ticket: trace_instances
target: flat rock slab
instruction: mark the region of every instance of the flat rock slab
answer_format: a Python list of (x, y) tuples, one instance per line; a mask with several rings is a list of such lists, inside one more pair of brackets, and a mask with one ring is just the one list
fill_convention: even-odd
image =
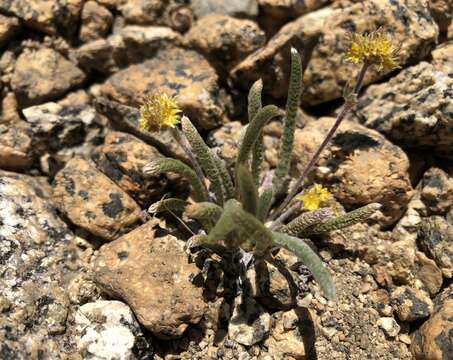
[(72, 223), (105, 240), (114, 240), (135, 226), (140, 217), (140, 208), (132, 198), (91, 163), (82, 159), (72, 158), (56, 176), (54, 180), (54, 200), (57, 206)]
[(217, 127), (222, 123), (224, 108), (219, 95), (220, 89), (217, 83), (218, 78), (216, 72), (203, 57), (194, 51), (173, 48), (159, 52), (156, 57), (141, 64), (131, 66), (111, 76), (101, 89), (102, 94), (124, 104), (136, 105), (148, 95), (165, 93), (171, 96), (176, 96), (177, 102), (184, 112), (199, 128), (210, 129)]
[(195, 277), (199, 271), (194, 264), (190, 264), (184, 251), (184, 243), (173, 236), (155, 237), (154, 230), (155, 222), (151, 221), (101, 248), (94, 267), (94, 277), (99, 286), (112, 296), (122, 299), (132, 308), (140, 323), (148, 329), (156, 336), (163, 339), (174, 338), (181, 336), (189, 324), (197, 323), (204, 314), (206, 306), (202, 297), (202, 290), (191, 283), (191, 279)]

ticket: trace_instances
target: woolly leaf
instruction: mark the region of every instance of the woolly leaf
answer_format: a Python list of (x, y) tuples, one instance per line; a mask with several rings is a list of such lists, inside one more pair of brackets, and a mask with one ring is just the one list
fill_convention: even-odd
[(244, 210), (252, 214), (256, 214), (258, 205), (258, 191), (255, 185), (254, 180), (250, 172), (245, 165), (240, 165), (238, 169), (238, 181), (239, 197), (243, 206)]

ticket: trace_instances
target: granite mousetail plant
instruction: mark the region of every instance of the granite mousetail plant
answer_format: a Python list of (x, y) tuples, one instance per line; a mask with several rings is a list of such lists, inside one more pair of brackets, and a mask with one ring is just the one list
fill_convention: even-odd
[[(345, 104), (334, 125), (309, 162), (299, 178), (288, 189), (290, 164), (293, 148), (297, 109), (300, 105), (302, 82), (302, 68), (300, 56), (296, 49), (291, 48), (291, 67), (286, 108), (284, 112), (274, 105), (262, 105), (261, 95), (263, 84), (261, 79), (253, 83), (248, 96), (248, 123), (243, 134), (233, 172), (228, 169), (225, 163), (213, 150), (208, 147), (188, 117), (177, 117), (180, 111), (176, 105), (176, 100), (165, 95), (153, 96), (141, 109), (141, 128), (147, 130), (169, 128), (175, 139), (187, 153), (191, 166), (171, 158), (161, 158), (151, 161), (144, 169), (144, 173), (149, 175), (171, 171), (187, 178), (192, 188), (191, 202), (169, 197), (152, 205), (149, 210), (153, 213), (184, 209), (185, 215), (197, 221), (203, 229), (190, 240), (191, 246), (202, 246), (221, 254), (228, 251), (240, 251), (251, 254), (256, 258), (270, 259), (277, 248), (284, 248), (295, 254), (311, 272), (327, 298), (335, 299), (335, 288), (330, 274), (319, 257), (306, 242), (307, 238), (343, 228), (365, 220), (380, 208), (379, 204), (370, 204), (347, 213), (341, 213), (331, 206), (331, 194), (317, 183), (311, 189), (304, 189), (304, 181), (344, 118), (354, 106), (366, 72), (370, 66), (375, 65), (379, 68), (391, 68), (396, 66), (395, 51), (385, 34), (380, 31), (367, 35), (354, 35), (346, 59), (354, 63), (362, 63), (355, 85), (345, 96)], [(264, 146), (263, 141), (263, 129), (269, 121), (283, 115), (283, 132), (278, 153), (278, 164), (274, 172), (262, 172)]]

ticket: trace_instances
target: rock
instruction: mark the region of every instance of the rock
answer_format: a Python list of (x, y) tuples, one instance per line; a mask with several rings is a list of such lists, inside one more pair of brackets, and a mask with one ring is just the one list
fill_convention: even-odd
[[(401, 217), (413, 193), (408, 171), (409, 163), (407, 156), (400, 148), (394, 145), (378, 133), (362, 126), (345, 120), (339, 128), (332, 140), (331, 146), (323, 152), (322, 158), (315, 169), (314, 180), (326, 185), (340, 203), (349, 209), (375, 202), (383, 205), (379, 219), (380, 223), (384, 225), (392, 224)], [(294, 177), (298, 177), (299, 173), (312, 156), (334, 122), (334, 118), (322, 118), (317, 121), (308, 123), (306, 127), (301, 130), (296, 130), (293, 155), (293, 159), (296, 169)], [(374, 164), (371, 168), (370, 163)]]
[(374, 274), (377, 282), (382, 286), (390, 288), (394, 282), (401, 284), (410, 284), (413, 280), (413, 271), (415, 263), (415, 256), (416, 248), (415, 241), (408, 239), (396, 241), (393, 239), (386, 240), (374, 239), (374, 242), (360, 248), (360, 256), (364, 261), (373, 266)]
[[(223, 15), (208, 15), (198, 20), (186, 35), (186, 41), (189, 46), (194, 48), (201, 52), (217, 69), (225, 73), (249, 54), (263, 46), (266, 40), (264, 33), (254, 21), (239, 19)], [(210, 28), (210, 32), (205, 30)]]
[(2, 47), (7, 44), (9, 40), (13, 37), (18, 30), (19, 30), (20, 26), (18, 19), (14, 17), (8, 17), (0, 14), (0, 47)]
[(21, 107), (24, 107), (55, 99), (63, 95), (70, 89), (83, 83), (85, 76), (83, 72), (76, 66), (53, 49), (43, 47), (36, 50), (24, 50), (17, 60), (15, 66), (11, 81), (11, 86)]
[(166, 175), (160, 175), (144, 178), (142, 170), (144, 166), (155, 158), (163, 156), (156, 149), (129, 134), (117, 132), (109, 132), (106, 136), (104, 144), (98, 147), (93, 155), (93, 159), (99, 169), (140, 204), (143, 207), (148, 207), (151, 203), (160, 199), (166, 190), (167, 180)]
[(215, 14), (224, 15), (228, 15), (236, 17), (254, 17), (258, 15), (258, 5), (256, 0), (232, 0), (227, 2), (220, 0), (192, 0), (191, 5), (194, 13), (197, 18), (200, 18), (204, 16)]
[(422, 188), (420, 197), (427, 209), (431, 215), (446, 215), (453, 205), (453, 178), (439, 168), (431, 168), (423, 174), (422, 183)]
[(400, 330), (400, 327), (396, 321), (393, 317), (382, 317), (378, 319), (377, 325), (384, 331), (386, 335), (393, 338), (397, 336)]
[(439, 32), (444, 35), (448, 30), (448, 28), (452, 21), (453, 15), (453, 6), (450, 0), (430, 0), (429, 3), (429, 8), (431, 12), (432, 16), (435, 20), (439, 27)]
[(422, 220), (419, 230), (418, 242), (422, 250), (435, 261), (445, 277), (450, 278), (453, 276), (453, 225), (448, 223), (443, 217), (437, 216), (432, 216)]
[(234, 299), (233, 312), (228, 327), (228, 334), (229, 338), (245, 346), (251, 346), (263, 340), (269, 333), (271, 325), (271, 317), (264, 309), (251, 298), (247, 297), (239, 296)]
[(90, 71), (94, 70), (106, 74), (112, 74), (120, 69), (153, 57), (157, 51), (167, 46), (180, 44), (181, 38), (179, 34), (167, 27), (129, 25), (105, 39), (95, 40), (83, 45), (74, 51), (73, 55), (81, 67)]
[(433, 304), (429, 296), (423, 291), (405, 286), (401, 286), (392, 290), (390, 296), (392, 305), (400, 320), (410, 322), (428, 317), (433, 312)]
[(189, 263), (184, 251), (184, 243), (173, 236), (155, 237), (153, 227), (157, 224), (151, 221), (101, 248), (95, 264), (95, 281), (110, 295), (124, 300), (132, 309), (136, 315), (139, 322), (156, 336), (164, 339), (180, 337), (189, 325), (199, 322), (205, 311), (205, 304), (202, 298), (202, 289), (195, 286), (191, 281), (198, 273), (197, 267), (193, 264)]
[(65, 1), (57, 0), (47, 0), (44, 2), (41, 0), (0, 0), (0, 11), (13, 14), (19, 18), (29, 27), (45, 33), (51, 35), (61, 34), (65, 36), (70, 36), (77, 28), (77, 24), (82, 7), (84, 1), (78, 0)]
[[(96, 122), (96, 112), (93, 107), (81, 106), (63, 106), (54, 102), (50, 102), (44, 104), (26, 108), (22, 111), (30, 127), (30, 132), (32, 136), (33, 148), (34, 153), (41, 155), (47, 152), (56, 152), (61, 149), (67, 147), (71, 147), (82, 144), (85, 140), (88, 131)], [(48, 134), (52, 134), (51, 138)]]
[(137, 322), (130, 308), (120, 301), (101, 301), (85, 304), (78, 309), (75, 315), (75, 340), (78, 352), (91, 359), (135, 359), (135, 348), (140, 340), (143, 347), (143, 335)]
[(80, 41), (87, 42), (105, 37), (107, 34), (113, 22), (113, 16), (111, 12), (106, 8), (98, 4), (97, 2), (91, 0), (84, 3), (83, 8), (81, 15), (81, 25), (79, 37)]
[(267, 34), (274, 35), (283, 24), (302, 15), (322, 7), (331, 2), (331, 0), (308, 0), (304, 1), (294, 0), (257, 0), (260, 8), (260, 13), (259, 20), (262, 27), (266, 32)]
[(261, 261), (256, 261), (254, 265), (249, 268), (246, 275), (251, 287), (251, 295), (266, 307), (273, 309), (287, 309), (293, 307), (296, 301), (297, 290), (294, 279), (292, 277), (291, 272), (282, 266), (281, 267), (277, 267), (267, 262)]
[(0, 306), (2, 310), (0, 318), (0, 349), (1, 357), (7, 359), (29, 359), (41, 356), (45, 358), (54, 358), (56, 352), (63, 347), (63, 340), (69, 308), (69, 302), (65, 289), (68, 281), (81, 267), (74, 241), (74, 237), (63, 221), (59, 219), (51, 203), (46, 200), (47, 187), (41, 184), (42, 178), (10, 173), (0, 172), (0, 216), (2, 220), (0, 227), (0, 265), (2, 273), (2, 281), (0, 281)]
[(166, 93), (170, 96), (176, 96), (178, 104), (189, 118), (201, 129), (211, 129), (220, 125), (222, 121), (224, 110), (219, 87), (217, 83), (218, 78), (214, 70), (202, 56), (193, 51), (176, 48), (160, 51), (156, 57), (139, 65), (133, 65), (111, 76), (101, 89), (101, 93), (122, 103), (129, 104), (135, 104), (148, 94), (155, 93)]
[(452, 353), (453, 345), (453, 340), (451, 334), (453, 330), (453, 288), (451, 284), (436, 300), (434, 311), (430, 318), (417, 330), (413, 333), (412, 338), (411, 351), (415, 359), (425, 360), (441, 360), (448, 359)]
[[(247, 88), (259, 77), (263, 77), (266, 92), (277, 98), (286, 97), (289, 66), (289, 43), (300, 51), (311, 55), (304, 76), (304, 90), (301, 100), (308, 105), (314, 105), (340, 97), (344, 86), (351, 79), (351, 75), (358, 72), (357, 66), (344, 61), (344, 54), (349, 45), (347, 33), (352, 31), (360, 33), (373, 31), (380, 26), (386, 27), (390, 34), (395, 45), (402, 44), (399, 61), (402, 65), (413, 63), (424, 58), (434, 46), (437, 40), (438, 29), (428, 9), (424, 0), (407, 0), (402, 7), (400, 1), (384, 2), (380, 0), (373, 0), (364, 2), (348, 1), (336, 2), (331, 6), (304, 15), (282, 27), (266, 46), (248, 57), (234, 69), (232, 74), (238, 85)], [(378, 73), (376, 69), (371, 69), (365, 78), (365, 84), (369, 84), (385, 76), (385, 73)], [(311, 54), (310, 49), (316, 44)]]
[(421, 281), (424, 286), (431, 296), (436, 295), (440, 290), (442, 286), (443, 281), (442, 272), (437, 266), (435, 262), (427, 257), (423, 252), (417, 251), (416, 254), (416, 259), (414, 273), (415, 277)]
[(15, 171), (23, 171), (28, 170), (31, 166), (33, 161), (32, 150), (32, 141), (29, 134), (29, 126), (26, 122), (19, 120), (11, 124), (0, 124), (0, 168), (3, 169)]
[(302, 360), (307, 358), (311, 352), (314, 345), (315, 337), (315, 330), (312, 323), (312, 319), (308, 310), (303, 308), (298, 308), (280, 314), (280, 318), (275, 323), (269, 337), (265, 340), (265, 344), (268, 348), (269, 353), (273, 359), (289, 358)]
[(0, 123), (6, 124), (9, 123), (19, 122), (21, 119), (19, 114), (17, 101), (15, 96), (13, 92), (9, 92), (5, 94), (1, 102), (0, 109), (1, 109), (0, 114)]
[(127, 22), (137, 24), (152, 24), (156, 23), (164, 11), (167, 5), (168, 1), (154, 0), (133, 0), (131, 1), (123, 1), (119, 2), (118, 10), (119, 10)]
[(66, 165), (56, 176), (54, 180), (54, 201), (59, 209), (71, 222), (92, 234), (108, 241), (114, 240), (134, 227), (140, 219), (140, 209), (136, 202), (111, 180), (95, 168), (93, 164), (81, 159), (73, 158)]
[(367, 127), (374, 128), (396, 143), (404, 146), (422, 149), (432, 149), (438, 154), (445, 156), (452, 157), (453, 153), (450, 146), (453, 140), (453, 101), (453, 80), (446, 73), (439, 71), (432, 65), (425, 62), (403, 70), (396, 76), (384, 84), (370, 86), (360, 100), (357, 109), (357, 115), (360, 122), (364, 123)]
[(453, 42), (449, 41), (451, 42), (442, 43), (431, 52), (432, 59), (431, 64), (438, 70), (443, 72), (447, 74), (451, 77), (452, 72), (453, 60), (451, 56), (453, 49)]

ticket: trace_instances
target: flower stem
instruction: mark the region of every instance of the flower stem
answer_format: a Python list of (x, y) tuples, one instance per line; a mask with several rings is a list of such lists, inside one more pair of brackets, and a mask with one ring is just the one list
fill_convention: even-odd
[[(345, 99), (345, 103), (342, 110), (338, 115), (333, 125), (305, 168), (287, 196), (278, 208), (271, 214), (270, 219), (275, 220), (285, 209), (291, 201), (298, 193), (304, 184), (305, 179), (319, 159), (322, 152), (330, 142), (338, 128), (349, 112), (355, 107), (358, 94), (362, 86), (366, 71), (367, 71), (370, 65), (369, 63), (364, 63), (357, 77), (356, 84), (353, 91), (352, 96), (350, 96)], [(279, 223), (286, 219), (279, 218)]]

